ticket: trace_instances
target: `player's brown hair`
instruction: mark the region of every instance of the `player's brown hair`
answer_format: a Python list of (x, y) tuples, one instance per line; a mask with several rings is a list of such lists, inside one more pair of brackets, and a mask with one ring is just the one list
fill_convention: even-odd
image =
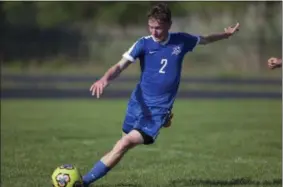
[(149, 10), (147, 15), (148, 19), (155, 19), (161, 22), (165, 22), (170, 23), (171, 21), (171, 11), (168, 6), (168, 5), (164, 3), (160, 3), (155, 5)]

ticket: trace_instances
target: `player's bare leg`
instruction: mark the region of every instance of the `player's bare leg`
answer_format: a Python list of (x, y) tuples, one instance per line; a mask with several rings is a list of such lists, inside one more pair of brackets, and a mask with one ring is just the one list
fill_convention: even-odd
[(83, 181), (85, 186), (87, 186), (91, 183), (106, 175), (109, 170), (116, 166), (128, 150), (140, 144), (143, 144), (144, 141), (142, 136), (138, 131), (134, 130), (131, 131), (131, 132), (126, 135), (125, 135), (119, 140), (117, 142), (110, 152), (108, 153), (103, 157), (102, 157), (100, 161), (96, 163), (92, 170), (83, 177)]
[(129, 134), (123, 136), (116, 144), (110, 152), (106, 156), (101, 159), (102, 162), (109, 167), (112, 168), (117, 164), (127, 151), (136, 146), (143, 143), (143, 138), (141, 134), (137, 131), (136, 130), (132, 130)]
[[(102, 160), (106, 165), (110, 167), (111, 165), (111, 164), (109, 165), (105, 163), (107, 163), (109, 158), (111, 158), (111, 152), (112, 151), (108, 152), (101, 158), (101, 162)], [(165, 128), (169, 128), (172, 124), (172, 119), (174, 116), (175, 115), (171, 112), (170, 111), (169, 119), (167, 123), (162, 126)], [(116, 144), (113, 149), (117, 146), (120, 145), (121, 142), (120, 142), (123, 138), (124, 137), (127, 135), (129, 135), (124, 132), (122, 132), (122, 136), (121, 140), (119, 140)], [(134, 130), (132, 133), (137, 133), (137, 136), (140, 136), (141, 140), (143, 141), (141, 136), (139, 132)], [(136, 146), (136, 144), (132, 144), (129, 148), (128, 146), (128, 150)], [(113, 163), (113, 165), (115, 165), (118, 163), (120, 159), (117, 159), (117, 163)], [(125, 154), (124, 152), (123, 154)], [(113, 167), (115, 166), (111, 166)]]
[[(102, 160), (104, 160), (108, 158), (110, 151), (106, 153), (101, 159)], [(127, 135), (125, 132), (122, 132), (122, 138)], [(117, 144), (120, 140), (116, 143)], [(131, 146), (130, 150), (132, 148)], [(134, 147), (134, 146), (133, 145), (133, 147)]]

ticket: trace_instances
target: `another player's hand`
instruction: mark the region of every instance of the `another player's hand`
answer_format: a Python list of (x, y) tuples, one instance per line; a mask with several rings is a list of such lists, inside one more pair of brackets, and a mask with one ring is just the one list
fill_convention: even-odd
[(92, 96), (96, 95), (97, 99), (98, 98), (102, 95), (104, 88), (108, 85), (108, 81), (104, 79), (101, 79), (92, 84), (90, 88), (90, 92), (92, 92)]
[(240, 24), (238, 22), (236, 25), (228, 27), (229, 28), (224, 28), (225, 33), (229, 36), (231, 36), (238, 31), (239, 31)]
[(278, 58), (273, 57), (269, 59), (268, 60), (268, 66), (270, 69), (274, 69), (282, 66), (282, 60)]

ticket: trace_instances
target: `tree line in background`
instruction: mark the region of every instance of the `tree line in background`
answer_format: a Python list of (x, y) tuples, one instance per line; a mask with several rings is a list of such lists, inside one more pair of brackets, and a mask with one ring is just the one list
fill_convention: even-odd
[[(23, 1), (15, 2), (6, 2), (0, 1), (0, 18), (1, 30), (0, 59), (2, 63), (7, 63), (14, 60), (20, 59), (24, 62), (33, 59), (40, 59), (43, 57), (51, 57), (63, 53), (72, 58), (76, 58), (78, 49), (73, 46), (78, 46), (80, 41), (84, 38), (81, 29), (69, 29), (74, 25), (78, 25), (87, 21), (97, 27), (101, 25), (118, 25), (122, 28), (131, 25), (139, 25), (146, 21), (146, 12), (155, 2), (95, 2), (91, 1), (77, 2), (47, 2), (33, 1), (27, 2)], [(167, 2), (171, 9), (174, 17), (181, 17), (190, 15), (201, 11), (205, 18), (207, 12), (212, 12), (216, 15), (223, 11), (229, 10), (232, 14), (240, 11), (244, 12), (249, 5), (263, 3), (266, 5), (267, 13), (267, 17), (277, 13), (271, 10), (274, 6), (278, 6), (278, 2), (247, 2)]]
[[(113, 23), (122, 25), (137, 24), (144, 21), (146, 17), (145, 14), (149, 8), (157, 2), (113, 2), (95, 2), (91, 1), (75, 2), (27, 2), (22, 1), (18, 2), (0, 2), (1, 20), (1, 24), (5, 24), (17, 26), (30, 26), (37, 27), (41, 29), (46, 29), (60, 26), (66, 24), (71, 24), (74, 22), (78, 22), (87, 20), (91, 20), (95, 23), (99, 23), (103, 22), (109, 24)], [(206, 10), (218, 12), (222, 9), (228, 9), (232, 11), (239, 11), (249, 4), (256, 3), (254, 2), (180, 2), (168, 2), (174, 16), (182, 16), (202, 10), (205, 3), (206, 7)], [(275, 2), (265, 2), (271, 5)]]

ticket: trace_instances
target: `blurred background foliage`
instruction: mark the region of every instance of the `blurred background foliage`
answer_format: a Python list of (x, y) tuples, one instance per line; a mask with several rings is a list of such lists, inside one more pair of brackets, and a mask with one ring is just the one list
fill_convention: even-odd
[[(112, 64), (116, 63), (124, 52), (140, 37), (148, 34), (146, 13), (151, 6), (158, 2), (109, 2), (105, 1), (65, 2), (50, 2), (30, 1), (6, 2), (0, 1), (0, 7), (1, 39), (0, 56), (2, 71), (28, 71), (34, 73), (43, 69), (55, 72), (59, 71), (77, 73), (102, 73)], [(237, 22), (241, 22), (241, 31), (232, 39), (213, 44), (209, 46), (201, 46), (185, 58), (184, 66), (185, 70), (184, 75), (199, 75), (200, 71), (204, 75), (235, 74), (281, 76), (281, 73), (269, 73), (266, 67), (266, 60), (271, 56), (281, 57), (282, 53), (282, 2), (278, 1), (256, 2), (197, 2), (167, 2), (172, 10), (173, 18), (172, 31), (182, 31), (197, 34), (208, 34), (222, 31), (226, 27)], [(129, 73), (138, 72), (137, 66), (132, 69)]]

